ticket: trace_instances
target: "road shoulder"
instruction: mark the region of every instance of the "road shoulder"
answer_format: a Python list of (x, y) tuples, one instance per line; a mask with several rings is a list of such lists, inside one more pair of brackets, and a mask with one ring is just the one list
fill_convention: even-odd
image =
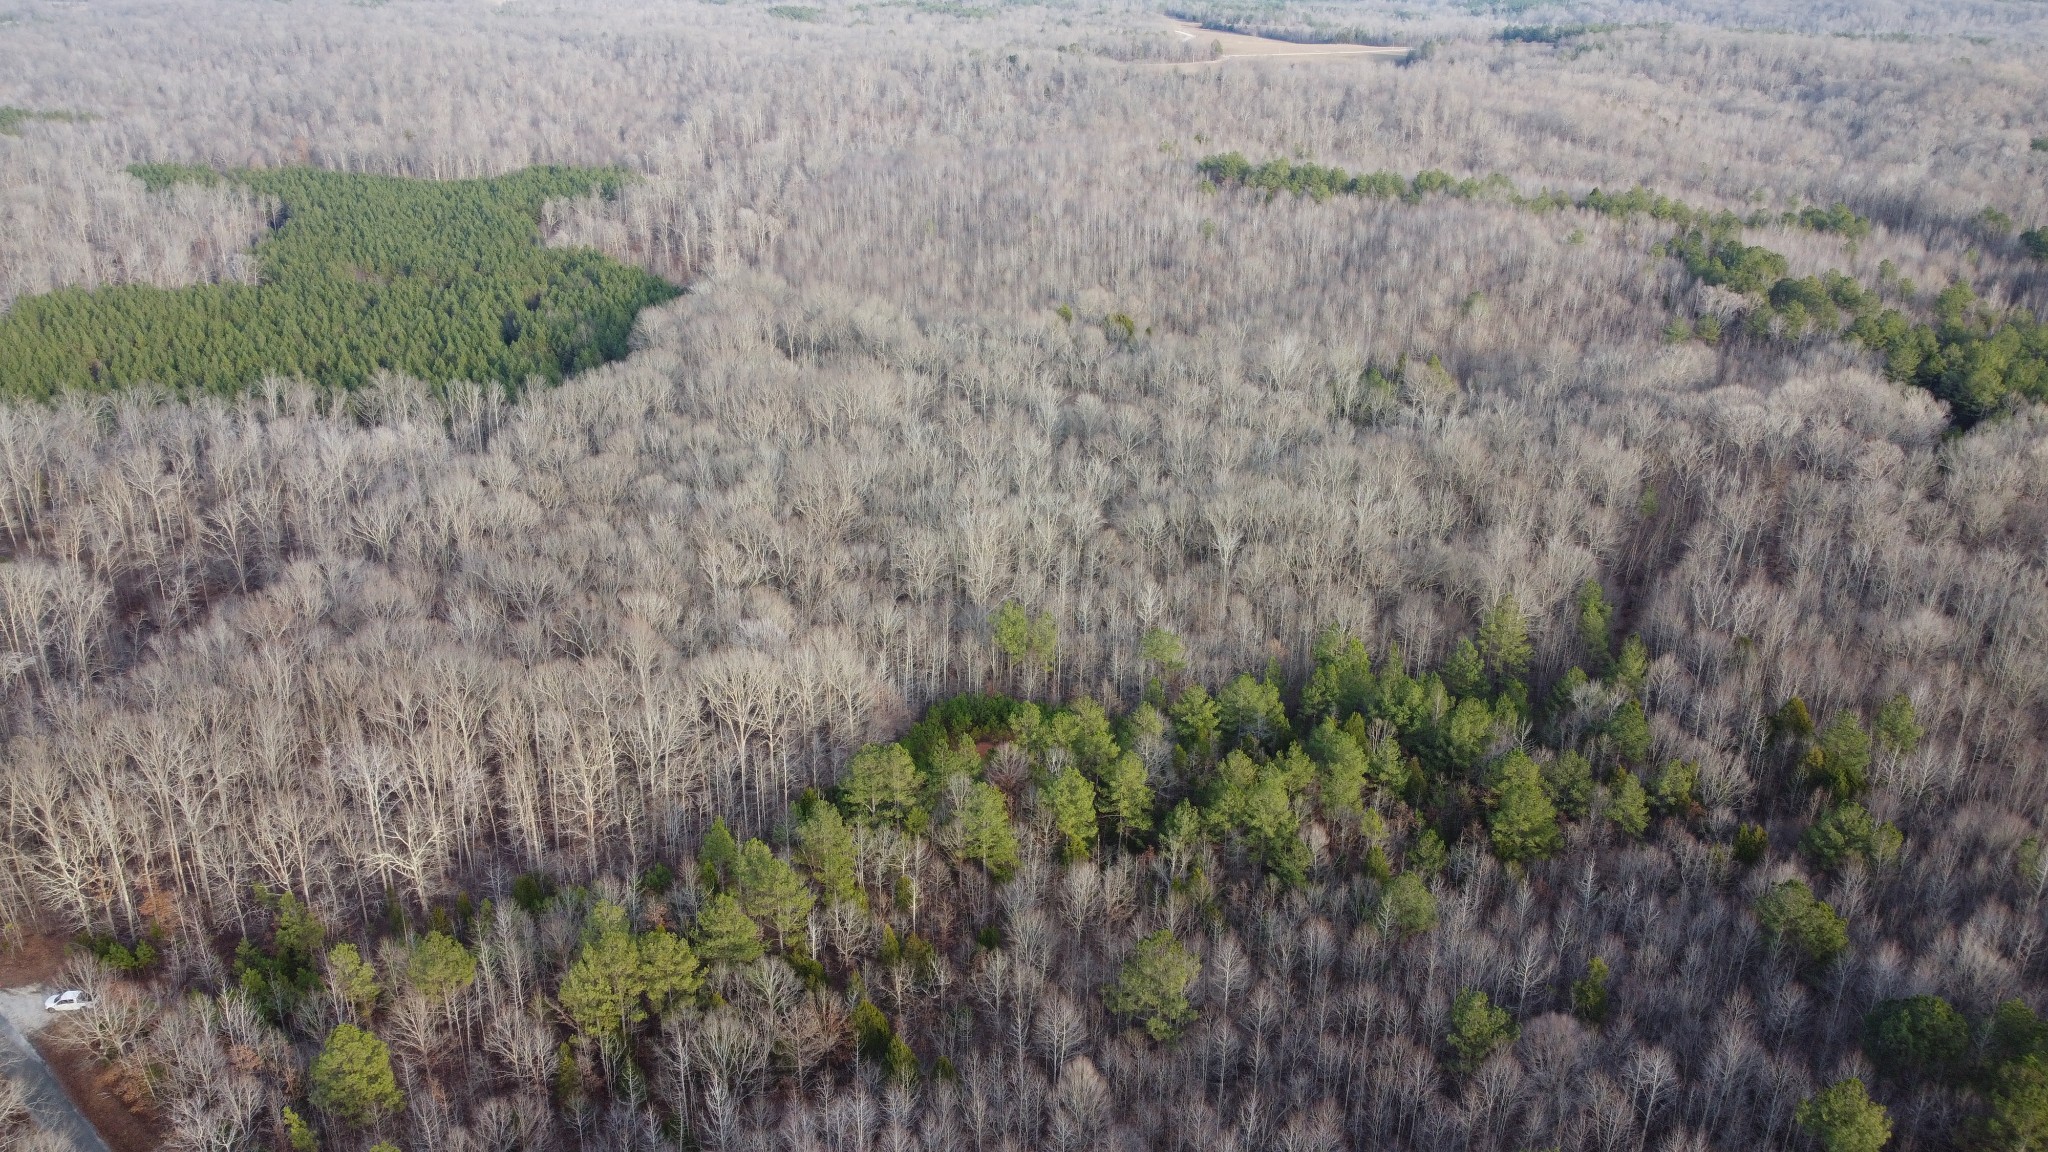
[(41, 1012), (40, 991), (35, 989), (10, 989), (0, 993), (0, 1072), (21, 1083), (32, 1119), (39, 1128), (64, 1135), (79, 1152), (113, 1152), (67, 1092), (57, 1074), (16, 1021), (28, 1011)]

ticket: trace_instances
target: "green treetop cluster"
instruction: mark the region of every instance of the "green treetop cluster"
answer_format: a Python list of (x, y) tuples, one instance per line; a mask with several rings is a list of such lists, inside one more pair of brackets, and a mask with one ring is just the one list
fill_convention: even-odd
[(1614, 23), (1580, 24), (1511, 25), (1502, 29), (1496, 36), (1504, 43), (1542, 44), (1558, 46), (1582, 37), (1620, 30), (1624, 26)]
[(61, 110), (57, 111), (36, 110), (13, 106), (0, 106), (0, 135), (19, 136), (23, 125), (33, 122), (80, 123), (93, 119), (89, 114)]
[(1276, 195), (1283, 190), (1320, 201), (1334, 195), (1356, 195), (1414, 203), (1433, 196), (1493, 200), (1536, 211), (1577, 208), (1620, 219), (1644, 217), (1689, 228), (1735, 229), (1775, 224), (1843, 235), (1853, 241), (1869, 234), (1871, 223), (1840, 203), (1824, 209), (1814, 205), (1776, 215), (1759, 211), (1746, 217), (1692, 206), (1639, 186), (1622, 193), (1607, 193), (1597, 188), (1579, 198), (1548, 188), (1531, 196), (1520, 191), (1502, 174), (1460, 179), (1439, 170), (1426, 170), (1410, 178), (1391, 171), (1351, 174), (1342, 168), (1276, 159), (1255, 166), (1239, 152), (1211, 155), (1199, 161), (1196, 169), (1213, 184), (1258, 189)]
[(1846, 334), (1882, 356), (1889, 377), (1925, 388), (1949, 403), (1958, 421), (1967, 425), (1994, 413), (2015, 396), (2037, 401), (2048, 400), (2048, 327), (2019, 308), (2001, 312), (1980, 307), (1970, 286), (1957, 282), (1935, 297), (1932, 321), (1915, 323), (1895, 308), (1867, 310), (1858, 315)]
[[(1429, 881), (1446, 865), (1446, 844), (1477, 840), (1509, 866), (1526, 866), (1561, 851), (1568, 822), (1593, 822), (1626, 839), (1644, 837), (1655, 819), (1692, 822), (1703, 812), (1698, 764), (1659, 756), (1642, 700), (1650, 656), (1640, 639), (1615, 636), (1615, 611), (1598, 582), (1588, 582), (1575, 601), (1578, 666), (1540, 695), (1530, 688), (1531, 622), (1511, 595), (1494, 603), (1433, 669), (1410, 670), (1397, 648), (1378, 661), (1357, 638), (1332, 631), (1318, 642), (1297, 704), (1290, 705), (1276, 671), (1241, 675), (1214, 690), (1186, 676), (1186, 651), (1170, 634), (1147, 635), (1142, 654), (1156, 672), (1142, 701), (1120, 719), (1086, 698), (1056, 709), (995, 696), (967, 696), (939, 704), (900, 743), (871, 746), (853, 758), (828, 817), (804, 816), (797, 832), (806, 844), (846, 835), (841, 822), (930, 834), (962, 862), (982, 861), (999, 880), (1016, 859), (1008, 812), (1033, 813), (1069, 861), (1096, 854), (1109, 842), (1155, 850), (1200, 900), (1202, 861), (1242, 861), (1282, 886), (1302, 884), (1314, 869), (1356, 867), (1379, 882), (1379, 925), (1392, 936), (1429, 932), (1438, 916)], [(1921, 735), (1909, 699), (1899, 695), (1867, 718), (1846, 710), (1817, 725), (1796, 697), (1769, 718), (1775, 750), (1827, 800), (1798, 843), (1821, 872), (1891, 865), (1904, 849), (1903, 835), (1860, 805), (1874, 761), (1912, 753)], [(1768, 935), (1819, 973), (1849, 946), (1847, 921), (1802, 883), (1773, 889), (1754, 911)], [(1746, 825), (1727, 848), (1729, 860), (1757, 864), (1771, 849), (1763, 828)], [(1023, 759), (1000, 788), (982, 773), (988, 749), (1004, 744)], [(1307, 827), (1319, 820), (1329, 856), (1318, 864)], [(976, 854), (965, 846), (991, 841), (1001, 848)], [(1589, 1006), (1605, 976), (1589, 976)]]
[(328, 388), (351, 389), (388, 370), (440, 383), (454, 380), (495, 381), (511, 392), (536, 379), (550, 382), (625, 354), (637, 312), (676, 295), (674, 287), (588, 249), (546, 248), (535, 221), (548, 199), (618, 192), (628, 175), (616, 169), (535, 168), (493, 179), (437, 182), (297, 168), (229, 173), (178, 165), (150, 165), (131, 170), (152, 191), (183, 183), (234, 182), (276, 203), (276, 227), (254, 248), (260, 282), (163, 289), (140, 285), (65, 290), (20, 300), (0, 320), (0, 393), (44, 398), (66, 389), (110, 390), (152, 382), (184, 391), (231, 392), (271, 375), (298, 376)]
[[(1898, 279), (1887, 261), (1880, 269), (1880, 289), (1874, 290), (1837, 271), (1793, 278), (1782, 254), (1743, 242), (1724, 230), (1691, 229), (1664, 245), (1665, 253), (1680, 260), (1695, 279), (1752, 297), (1747, 323), (1756, 336), (1797, 339), (1805, 335), (1853, 340), (1880, 355), (1889, 378), (1925, 389), (1948, 403), (1955, 422), (1966, 427), (2003, 409), (2013, 398), (2048, 401), (2048, 327), (2023, 309), (1984, 309), (1967, 283), (1953, 283), (1934, 298), (1929, 320), (1914, 320), (1901, 307), (1885, 305), (1887, 295), (1904, 303), (1915, 295), (1912, 285)], [(1682, 321), (1669, 334), (1717, 338), (1718, 320), (1712, 330), (1689, 330)]]
[(1265, 191), (1276, 196), (1282, 190), (1321, 201), (1335, 195), (1352, 195), (1414, 203), (1437, 194), (1462, 199), (1485, 198), (1505, 199), (1514, 195), (1513, 185), (1498, 173), (1482, 179), (1469, 178), (1460, 180), (1438, 170), (1423, 171), (1411, 179), (1390, 171), (1350, 174), (1343, 169), (1277, 159), (1255, 166), (1239, 153), (1207, 156), (1196, 165), (1203, 176), (1218, 186), (1237, 186)]
[[(1659, 251), (1682, 264), (1692, 279), (1750, 297), (1746, 323), (1753, 337), (1797, 340), (1808, 336), (1854, 340), (1881, 356), (1890, 379), (1925, 389), (1948, 403), (1955, 422), (1965, 428), (2019, 400), (2048, 401), (2048, 326), (2022, 309), (1986, 310), (1968, 284), (1954, 283), (1935, 297), (1922, 320), (1897, 305), (1912, 302), (1916, 290), (1885, 264), (1874, 289), (1839, 271), (1793, 278), (1785, 255), (1741, 240), (1742, 229), (1775, 225), (1839, 235), (1852, 242), (1869, 235), (1871, 222), (1842, 204), (1744, 216), (1692, 206), (1641, 187), (1617, 194), (1596, 190), (1576, 198), (1553, 190), (1526, 196), (1501, 175), (1460, 179), (1432, 169), (1409, 178), (1387, 171), (1353, 175), (1340, 168), (1277, 159), (1255, 166), (1238, 152), (1205, 157), (1196, 169), (1214, 185), (1262, 189), (1270, 198), (1284, 191), (1321, 200), (1334, 195), (1357, 195), (1415, 203), (1436, 196), (1497, 201), (1535, 212), (1574, 208), (1620, 219), (1643, 217), (1677, 227)], [(1670, 339), (1717, 342), (1724, 333), (1719, 316), (1675, 320), (1665, 332)], [(2048, 229), (2036, 229), (2019, 237), (2024, 250), (2048, 260)]]
[[(1971, 1091), (1981, 1102), (1981, 1110), (1963, 1120), (1956, 1133), (1956, 1146), (1989, 1149), (2038, 1149), (2048, 1137), (2048, 1027), (2025, 1002), (2014, 999), (1998, 1005), (1987, 1018), (1975, 1024), (1940, 996), (1919, 995), (1880, 1002), (1863, 1019), (1862, 1046), (1877, 1068), (1880, 1083), (1904, 1092), (1932, 1083)], [(1801, 1106), (1800, 1120), (1826, 1149), (1875, 1149), (1881, 1146), (1891, 1127), (1883, 1109), (1868, 1099), (1860, 1080), (1842, 1082)]]
[[(1688, 819), (1699, 811), (1697, 765), (1653, 758), (1651, 734), (1640, 698), (1649, 653), (1634, 637), (1616, 644), (1610, 606), (1598, 585), (1590, 582), (1577, 600), (1578, 630), (1585, 661), (1600, 677), (1574, 668), (1545, 699), (1533, 699), (1526, 679), (1532, 656), (1529, 621), (1513, 597), (1502, 597), (1435, 670), (1409, 671), (1397, 650), (1378, 663), (1358, 639), (1334, 632), (1320, 640), (1297, 706), (1289, 707), (1276, 670), (1238, 676), (1214, 690), (1185, 676), (1185, 652), (1170, 634), (1147, 635), (1143, 655), (1157, 672), (1140, 704), (1120, 719), (1086, 698), (1056, 709), (996, 696), (964, 696), (939, 704), (898, 743), (869, 746), (853, 757), (831, 805), (801, 805), (796, 830), (802, 858), (821, 884), (858, 900), (849, 867), (829, 860), (849, 853), (850, 829), (867, 826), (928, 835), (962, 862), (979, 862), (999, 880), (1016, 864), (1010, 812), (1035, 812), (1068, 861), (1091, 856), (1110, 843), (1158, 849), (1181, 876), (1211, 849), (1255, 866), (1282, 885), (1301, 884), (1315, 864), (1305, 828), (1319, 818), (1383, 886), (1385, 927), (1403, 936), (1429, 930), (1437, 915), (1426, 880), (1444, 865), (1447, 844), (1475, 832), (1509, 865), (1537, 862), (1563, 848), (1563, 821), (1599, 819), (1626, 837), (1640, 837), (1657, 816)], [(1572, 712), (1582, 689), (1607, 702), (1601, 720), (1551, 748), (1530, 745), (1514, 735)], [(1003, 744), (1018, 761), (1001, 787), (983, 773), (989, 749)], [(1413, 830), (1404, 848), (1387, 834), (1390, 814)], [(1050, 628), (1033, 641), (1049, 661), (1059, 639)], [(1030, 616), (1007, 605), (992, 624)], [(1389, 854), (1398, 850), (1406, 872), (1398, 876)]]

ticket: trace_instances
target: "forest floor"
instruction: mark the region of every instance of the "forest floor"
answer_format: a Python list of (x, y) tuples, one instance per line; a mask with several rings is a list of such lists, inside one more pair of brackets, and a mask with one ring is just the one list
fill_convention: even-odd
[[(132, 1082), (124, 1079), (118, 1070), (103, 1065), (82, 1047), (40, 1043), (37, 1049), (62, 1085), (68, 1101), (85, 1117), (109, 1152), (152, 1152), (163, 1147), (164, 1124), (145, 1107), (138, 1110), (125, 1098), (133, 1096)], [(79, 1143), (80, 1150), (93, 1146)]]
[(1411, 50), (1407, 47), (1346, 44), (1319, 44), (1291, 42), (1207, 29), (1198, 24), (1182, 21), (1170, 21), (1172, 32), (1183, 40), (1213, 42), (1221, 46), (1221, 54), (1213, 59), (1170, 65), (1174, 67), (1192, 67), (1245, 58), (1314, 58), (1403, 57)]
[(62, 965), (66, 946), (65, 938), (53, 935), (35, 935), (23, 937), (18, 945), (0, 948), (0, 988), (13, 988), (36, 983), (53, 978)]

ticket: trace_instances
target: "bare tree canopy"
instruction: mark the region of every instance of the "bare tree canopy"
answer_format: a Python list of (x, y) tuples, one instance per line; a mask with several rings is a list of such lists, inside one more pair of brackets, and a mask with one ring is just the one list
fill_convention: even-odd
[[(0, 306), (17, 326), (105, 289), (266, 294), (278, 286), (293, 182), (540, 181), (513, 229), (536, 286), (463, 318), (463, 361), (428, 323), (328, 330), (210, 391), (122, 372), (57, 326), (35, 330), (91, 383), (0, 403), (0, 942), (71, 940), (66, 982), (99, 998), (52, 1032), (142, 1109), (156, 1146), (180, 1149), (1658, 1149), (2039, 1147), (2048, 1070), (2043, 934), (2048, 778), (2048, 8), (2005, 2), (1289, 3), (1214, 7), (649, 3), (16, 2), (0, 11)], [(376, 227), (325, 250), (319, 275), (361, 301), (450, 287), (474, 268), (407, 265)], [(202, 359), (250, 335), (137, 324), (135, 336)], [(645, 290), (620, 312), (552, 308), (610, 277)], [(50, 1140), (0, 1091), (0, 1146)]]

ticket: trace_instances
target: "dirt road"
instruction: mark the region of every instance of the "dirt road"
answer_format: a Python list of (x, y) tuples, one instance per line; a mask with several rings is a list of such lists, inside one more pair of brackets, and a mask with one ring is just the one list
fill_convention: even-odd
[(1369, 57), (1403, 57), (1411, 50), (1406, 47), (1345, 44), (1315, 44), (1295, 43), (1207, 29), (1193, 23), (1173, 21), (1172, 32), (1182, 40), (1220, 44), (1222, 52), (1213, 59), (1173, 65), (1177, 67), (1196, 67), (1236, 59), (1319, 59)]
[(41, 1004), (47, 992), (38, 988), (18, 988), (0, 991), (0, 1072), (22, 1084), (34, 1123), (44, 1130), (62, 1134), (78, 1152), (110, 1152), (106, 1143), (65, 1092), (54, 1073), (27, 1038), (50, 1022), (50, 1016)]

